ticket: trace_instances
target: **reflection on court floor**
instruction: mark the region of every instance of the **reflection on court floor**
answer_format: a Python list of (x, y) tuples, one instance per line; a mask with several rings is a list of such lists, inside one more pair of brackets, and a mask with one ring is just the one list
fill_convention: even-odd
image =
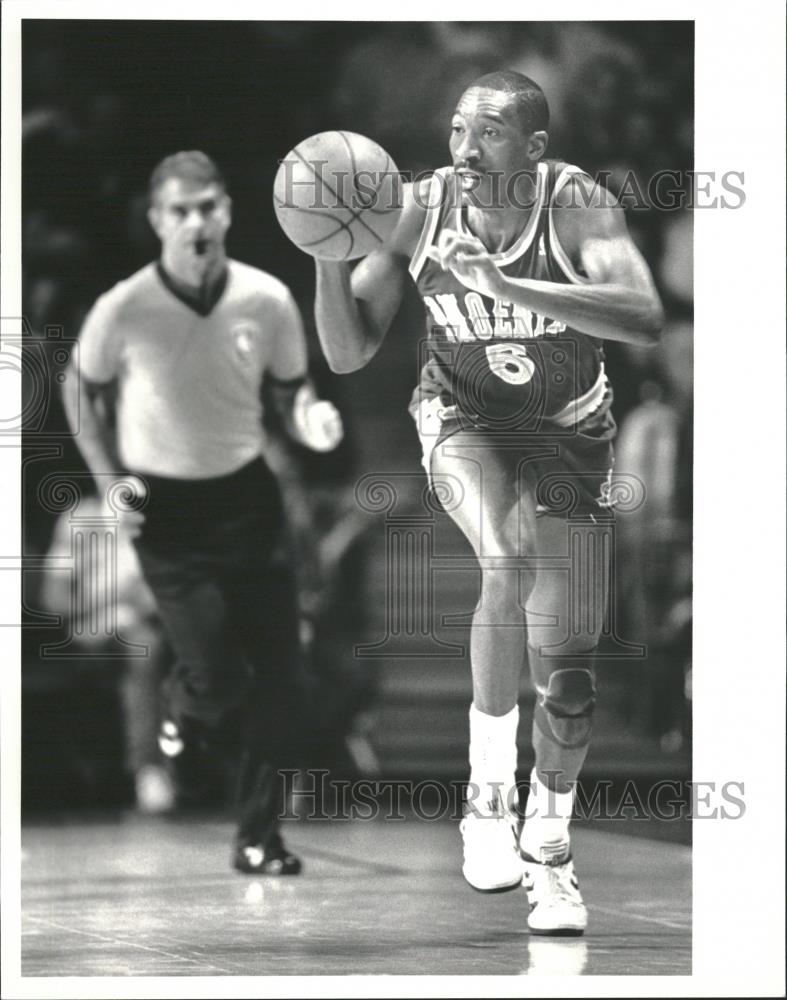
[(574, 851), (591, 922), (584, 939), (531, 938), (526, 931), (526, 897), (523, 889), (493, 896), (475, 893), (460, 875), (461, 847), (457, 824), (447, 821), (285, 822), (286, 843), (305, 858), (302, 877), (262, 880), (239, 875), (229, 869), (230, 825), (217, 821), (129, 819), (24, 826), (23, 830), (22, 887), (22, 972), (24, 976), (417, 975), (687, 975), (691, 973), (691, 852), (684, 846), (582, 828), (573, 831)]

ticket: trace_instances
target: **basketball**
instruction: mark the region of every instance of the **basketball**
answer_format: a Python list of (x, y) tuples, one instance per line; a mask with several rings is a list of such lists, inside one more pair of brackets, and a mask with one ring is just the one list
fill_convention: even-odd
[(359, 259), (384, 244), (393, 232), (400, 214), (402, 202), (402, 182), (396, 166), (388, 153), (368, 137), (345, 131), (330, 131), (314, 135), (302, 141), (282, 160), (275, 179), (273, 193), (275, 211), (283, 231), (296, 246), (316, 258), (337, 261)]

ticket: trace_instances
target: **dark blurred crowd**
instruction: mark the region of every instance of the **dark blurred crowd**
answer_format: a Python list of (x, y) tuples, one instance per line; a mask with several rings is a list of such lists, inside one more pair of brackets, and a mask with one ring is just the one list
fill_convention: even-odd
[[(340, 127), (368, 135), (387, 148), (403, 172), (430, 170), (447, 162), (448, 121), (457, 95), (478, 75), (504, 66), (524, 72), (542, 84), (551, 106), (550, 154), (605, 175), (616, 194), (633, 174), (643, 190), (657, 170), (690, 171), (693, 165), (693, 39), (691, 22), (451, 23), (25, 21), (23, 27), (23, 237), (24, 313), (43, 364), (26, 366), (23, 385), (29, 402), (25, 457), (25, 556), (42, 555), (58, 544), (57, 515), (37, 501), (37, 487), (52, 471), (84, 471), (78, 453), (67, 437), (55, 381), (57, 348), (76, 337), (85, 313), (98, 294), (154, 257), (157, 246), (146, 220), (146, 184), (152, 166), (165, 155), (181, 148), (202, 148), (223, 166), (235, 202), (230, 255), (278, 274), (299, 298), (311, 337), (316, 378), (344, 410), (349, 442), (337, 459), (279, 456), (297, 536), (304, 554), (323, 540), (324, 572), (303, 574), (305, 638), (327, 631), (319, 647), (328, 650), (337, 637), (324, 624), (348, 619), (346, 589), (354, 574), (341, 573), (342, 560), (362, 532), (349, 500), (361, 455), (386, 435), (374, 431), (404, 417), (404, 402), (413, 380), (413, 363), (370, 369), (371, 389), (357, 394), (333, 384), (318, 355), (311, 319), (312, 272), (308, 260), (287, 242), (274, 221), (270, 193), (278, 162), (299, 140), (314, 132)], [(653, 270), (669, 317), (662, 345), (653, 352), (612, 344), (607, 363), (616, 394), (618, 470), (636, 475), (647, 485), (647, 501), (620, 521), (618, 571), (622, 629), (650, 647), (644, 724), (672, 749), (687, 737), (686, 695), (690, 692), (692, 396), (692, 220), (686, 209), (630, 208), (628, 225)], [(345, 706), (333, 706), (342, 726)]]

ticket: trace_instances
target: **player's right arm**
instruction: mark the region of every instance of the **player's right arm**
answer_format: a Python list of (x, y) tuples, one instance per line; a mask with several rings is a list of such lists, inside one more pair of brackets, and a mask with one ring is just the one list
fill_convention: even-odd
[(348, 373), (364, 367), (377, 352), (396, 314), (402, 299), (409, 261), (415, 249), (424, 222), (428, 185), (428, 181), (404, 185), (404, 201), (401, 216), (394, 232), (386, 245), (368, 255), (352, 270), (348, 263), (316, 260), (315, 320), (320, 341), (329, 366), (336, 373)]

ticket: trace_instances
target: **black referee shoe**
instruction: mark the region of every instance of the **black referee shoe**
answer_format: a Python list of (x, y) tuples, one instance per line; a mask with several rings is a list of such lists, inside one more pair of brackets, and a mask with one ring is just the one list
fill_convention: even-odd
[(302, 867), (302, 861), (286, 849), (279, 834), (273, 834), (265, 845), (242, 843), (237, 844), (232, 861), (232, 865), (236, 870), (245, 874), (279, 876), (300, 874)]

